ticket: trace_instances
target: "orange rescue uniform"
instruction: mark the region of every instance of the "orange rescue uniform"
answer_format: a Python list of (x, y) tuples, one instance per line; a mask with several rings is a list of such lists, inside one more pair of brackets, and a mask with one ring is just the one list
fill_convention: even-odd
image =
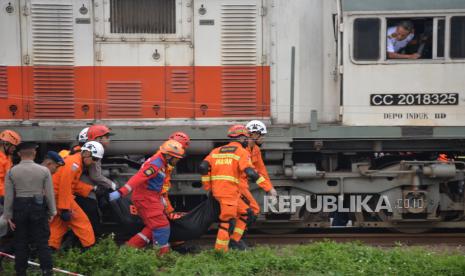
[[(65, 165), (59, 168), (53, 176), (53, 182), (57, 208), (59, 210), (59, 214), (53, 218), (50, 224), (50, 233), (49, 246), (59, 250), (62, 239), (69, 227), (79, 239), (83, 247), (89, 247), (95, 243), (95, 238), (93, 230), (89, 220), (87, 216), (84, 212), (74, 200), (73, 192), (84, 195), (89, 193), (92, 189), (92, 186), (79, 181), (82, 171), (82, 160), (81, 153), (77, 153), (69, 156), (65, 160)], [(63, 221), (60, 216), (60, 211), (64, 210), (69, 210), (72, 215), (70, 221)]]
[(259, 174), (261, 176), (265, 179), (261, 180), (257, 180), (257, 185), (261, 188), (266, 192), (268, 192), (273, 189), (273, 186), (270, 180), (266, 167), (262, 158), (262, 154), (259, 146), (255, 145), (252, 148), (248, 147), (247, 149), (251, 155), (251, 160), (254, 167)]
[(62, 150), (58, 153), (63, 159), (70, 155), (74, 154), (75, 153), (80, 152), (81, 147), (78, 145), (74, 145), (76, 146), (73, 146), (71, 150), (64, 149)]
[[(261, 152), (260, 148), (256, 145), (252, 147), (247, 147), (247, 151), (250, 153), (253, 166), (260, 176), (260, 178), (256, 181), (257, 185), (261, 188), (266, 192), (269, 192), (273, 187), (270, 180), (266, 167), (262, 158)], [(254, 197), (252, 195), (249, 189), (248, 180), (245, 174), (241, 180), (241, 191), (242, 197), (247, 198), (245, 200), (252, 209), (255, 215), (258, 215), (260, 211), (260, 208)]]
[(215, 249), (220, 250), (227, 251), (229, 243), (230, 237), (229, 233), (230, 221), (234, 220), (240, 216), (240, 207), (243, 206), (239, 199), (240, 195), (240, 188), (241, 178), (245, 169), (253, 167), (251, 162), (250, 155), (239, 142), (232, 142), (224, 146), (216, 148), (204, 159), (210, 164), (210, 174), (202, 176), (202, 182), (206, 190), (211, 190), (213, 195), (218, 201), (220, 205), (220, 223), (218, 231), (217, 238), (215, 245)]
[[(247, 228), (248, 224), (247, 218), (249, 217), (248, 208), (252, 210), (254, 216), (258, 215), (260, 211), (260, 207), (250, 191), (248, 183), (248, 179), (244, 172), (242, 179), (241, 180), (240, 189), (241, 189), (240, 204), (241, 207), (239, 211), (240, 212), (240, 216), (237, 221), (231, 238), (232, 239), (237, 242), (241, 239), (244, 233)], [(263, 161), (260, 149), (256, 144), (252, 147), (247, 147), (247, 150), (251, 156), (251, 161), (254, 167), (257, 171), (260, 176), (256, 182), (258, 186), (266, 192), (268, 192), (273, 188), (267, 171)]]
[(12, 167), (12, 163), (11, 158), (4, 153), (0, 151), (0, 197), (4, 197), (4, 195), (5, 189), (4, 191), (5, 178), (6, 174), (11, 167)]

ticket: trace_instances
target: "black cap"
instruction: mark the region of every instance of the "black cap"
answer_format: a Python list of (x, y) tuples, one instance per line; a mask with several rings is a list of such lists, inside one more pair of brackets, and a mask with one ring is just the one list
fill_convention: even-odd
[(63, 159), (57, 152), (53, 151), (48, 151), (45, 158), (48, 159), (49, 159), (57, 163), (58, 165), (63, 166), (65, 164)]
[(18, 145), (18, 151), (24, 150), (37, 149), (38, 147), (37, 143), (33, 142), (23, 142)]

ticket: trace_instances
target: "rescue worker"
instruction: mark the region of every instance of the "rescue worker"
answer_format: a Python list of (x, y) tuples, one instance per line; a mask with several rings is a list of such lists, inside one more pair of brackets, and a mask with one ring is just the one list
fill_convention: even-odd
[(64, 165), (65, 164), (63, 159), (57, 152), (53, 151), (48, 151), (41, 165), (49, 169), (49, 170), (52, 175), (56, 172), (59, 167)]
[(56, 250), (60, 248), (62, 239), (64, 235), (70, 228), (79, 239), (83, 248), (87, 248), (91, 246), (95, 243), (95, 238), (93, 229), (87, 216), (75, 201), (73, 194), (73, 187), (80, 184), (78, 183), (84, 167), (88, 167), (103, 158), (104, 152), (103, 146), (99, 142), (92, 141), (82, 145), (81, 152), (68, 156), (65, 160), (65, 165), (59, 168), (53, 176), (53, 182), (58, 211), (58, 216), (54, 217), (50, 224), (51, 235), (49, 241), (49, 246)]
[[(183, 157), (185, 152), (181, 144), (174, 140), (168, 140), (161, 145), (158, 151), (143, 164), (138, 172), (122, 187), (118, 190), (110, 193), (109, 200), (114, 201), (133, 192), (131, 199), (135, 206), (146, 227), (145, 232), (150, 230), (152, 234), (154, 246), (159, 249), (158, 255), (162, 255), (169, 252), (169, 247), (170, 225), (165, 212), (164, 200), (162, 195), (162, 191), (168, 164), (174, 167), (179, 160)], [(127, 243), (134, 244), (135, 240), (142, 238), (138, 233)]]
[(5, 211), (4, 216), (9, 222), (11, 229), (15, 232), (14, 236), (15, 244), (15, 265), (16, 275), (26, 275), (27, 265), (30, 252), (29, 246), (31, 242), (35, 243), (38, 253), (42, 275), (53, 275), (52, 256), (47, 242), (49, 238), (50, 231), (48, 222), (57, 214), (56, 208), (51, 174), (48, 169), (38, 164), (34, 163), (37, 145), (34, 143), (24, 143), (20, 145), (18, 153), (22, 161), (10, 170), (7, 175), (5, 183)]
[[(168, 164), (165, 174), (165, 178), (162, 189), (161, 193), (163, 197), (165, 204), (165, 212), (169, 219), (175, 219), (179, 217), (173, 212), (175, 211), (170, 201), (168, 193), (171, 186), (171, 176), (174, 166)], [(128, 246), (136, 248), (143, 248), (152, 241), (152, 233), (151, 228), (145, 227), (135, 236), (126, 243)], [(190, 137), (186, 133), (182, 132), (174, 132), (169, 136), (168, 140), (174, 140), (180, 143), (185, 151), (189, 147), (190, 141)]]
[(78, 135), (77, 137), (78, 145), (76, 145), (71, 148), (71, 150), (67, 150), (65, 149), (60, 151), (59, 154), (62, 158), (66, 158), (68, 156), (80, 151), (80, 148), (86, 143), (88, 139), (87, 137), (87, 133), (89, 129), (89, 127), (85, 127), (87, 128), (82, 129)]
[[(263, 142), (263, 138), (267, 131), (265, 124), (262, 122), (257, 120), (253, 120), (247, 123), (246, 127), (249, 133), (249, 139), (247, 149), (251, 157), (251, 161), (254, 168), (260, 176), (258, 180), (256, 181), (257, 185), (271, 196), (276, 197), (277, 193), (272, 184), (262, 157), (260, 148)], [(247, 177), (243, 176), (241, 179), (241, 195), (240, 200), (250, 207), (251, 210), (246, 210), (245, 214), (248, 218), (248, 220), (241, 218), (237, 220), (231, 239), (230, 244), (232, 248), (240, 249), (242, 250), (247, 248), (247, 245), (241, 239), (245, 231), (256, 219), (260, 211), (259, 205), (251, 193), (249, 187)]]
[[(174, 167), (173, 165), (168, 164), (165, 181), (164, 182), (162, 190), (162, 194), (166, 204), (165, 212), (166, 212), (168, 216), (169, 216), (174, 213), (174, 209), (169, 199), (169, 195), (168, 194), (169, 190), (171, 187), (171, 175), (173, 171)], [(174, 140), (178, 142), (182, 145), (182, 149), (183, 148), (185, 152), (189, 146), (190, 142), (190, 138), (186, 133), (182, 132), (175, 132), (170, 135), (168, 139), (170, 140)]]
[[(102, 234), (98, 201), (98, 197), (96, 193), (92, 191), (86, 196), (83, 195), (87, 192), (82, 193), (82, 191), (74, 191), (77, 192), (76, 201), (87, 215), (92, 225), (95, 234), (98, 238)], [(102, 168), (101, 160), (99, 160), (87, 168), (85, 168), (81, 177), (81, 182), (88, 184), (94, 185), (95, 189), (99, 188), (99, 190), (105, 188), (113, 191), (117, 189), (116, 183), (106, 177), (102, 173)], [(106, 149), (110, 143), (110, 136), (113, 135), (108, 127), (104, 125), (94, 125), (89, 127), (87, 133), (87, 138), (84, 132), (80, 134), (80, 138), (85, 139), (88, 141), (95, 141), (101, 144)], [(81, 187), (85, 187), (85, 185), (81, 185)]]
[(220, 205), (220, 214), (219, 218), (220, 222), (215, 245), (215, 249), (221, 251), (228, 251), (230, 239), (230, 231), (237, 222), (236, 218), (248, 219), (246, 212), (247, 207), (243, 202), (239, 200), (241, 189), (240, 185), (243, 172), (254, 183), (260, 178), (257, 172), (255, 171), (251, 162), (250, 155), (246, 149), (248, 145), (248, 131), (246, 127), (242, 125), (234, 125), (228, 131), (228, 137), (232, 139), (229, 144), (213, 149), (207, 157), (201, 162), (199, 170), (202, 175), (202, 184), (207, 191), (211, 191), (213, 195)]
[(21, 138), (19, 134), (14, 131), (10, 130), (5, 130), (0, 133), (0, 205), (3, 205), (4, 195), (4, 180), (7, 172), (12, 166), (12, 157), (16, 148), (21, 142)]

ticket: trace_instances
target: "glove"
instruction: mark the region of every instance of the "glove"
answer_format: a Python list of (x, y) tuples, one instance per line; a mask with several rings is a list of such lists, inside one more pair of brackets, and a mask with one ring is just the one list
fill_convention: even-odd
[(268, 192), (270, 196), (275, 197), (278, 195), (276, 190), (273, 188)]
[(180, 218), (184, 215), (186, 214), (179, 212), (172, 212), (168, 214), (167, 215), (168, 219), (171, 220), (175, 220)]
[(110, 203), (112, 201), (114, 201), (120, 198), (121, 197), (121, 193), (117, 190), (112, 192), (109, 195), (109, 199)]
[(65, 209), (63, 210), (62, 210), (60, 214), (60, 218), (64, 221), (67, 222), (71, 220), (72, 215), (70, 211), (71, 210)]

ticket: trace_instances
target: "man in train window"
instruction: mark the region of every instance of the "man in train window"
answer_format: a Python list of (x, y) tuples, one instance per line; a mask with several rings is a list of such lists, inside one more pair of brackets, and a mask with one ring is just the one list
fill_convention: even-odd
[(421, 55), (417, 53), (409, 54), (404, 54), (399, 52), (411, 43), (414, 37), (414, 27), (411, 21), (401, 21), (395, 26), (388, 28), (387, 33), (387, 45), (386, 43), (387, 57), (390, 59), (417, 59), (421, 57)]

